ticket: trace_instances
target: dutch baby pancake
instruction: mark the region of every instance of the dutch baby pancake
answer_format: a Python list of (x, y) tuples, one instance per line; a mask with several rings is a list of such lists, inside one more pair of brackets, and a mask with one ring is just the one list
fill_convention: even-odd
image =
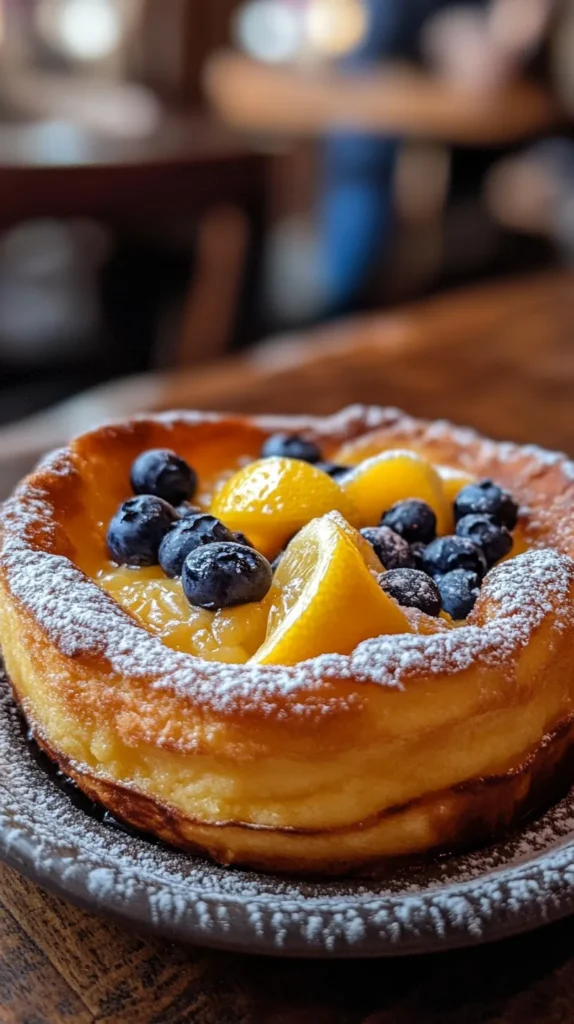
[(185, 412), (141, 418), (96, 429), (45, 459), (4, 504), (0, 526), (0, 644), (13, 691), (38, 742), (66, 775), (119, 819), (183, 849), (207, 854), (223, 863), (296, 873), (339, 875), (383, 870), (397, 859), (483, 842), (549, 802), (574, 776), (574, 466), (563, 455), (488, 440), (449, 424), (416, 421), (394, 410), (354, 407), (330, 419), (245, 418)]

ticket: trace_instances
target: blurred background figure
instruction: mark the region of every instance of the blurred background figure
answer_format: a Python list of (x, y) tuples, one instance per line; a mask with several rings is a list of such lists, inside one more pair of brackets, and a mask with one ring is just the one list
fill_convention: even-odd
[[(376, 67), (382, 61), (396, 60), (426, 61), (430, 67), (456, 87), (471, 89), (477, 92), (497, 89), (522, 69), (522, 65), (536, 53), (556, 4), (551, 0), (469, 0), (463, 5), (452, 4), (452, 0), (406, 0), (399, 4), (377, 0), (365, 0), (366, 24), (363, 42), (340, 64), (349, 73)], [(392, 246), (395, 204), (394, 188), (401, 140), (340, 133), (327, 148), (327, 168), (324, 198), (326, 218), (324, 260), (327, 267), (332, 269), (329, 282), (334, 293), (334, 308), (355, 303), (377, 261), (389, 255)], [(418, 185), (424, 190), (424, 178), (421, 174)]]
[[(394, 184), (400, 140), (381, 135), (344, 131), (327, 138), (323, 157), (321, 207), (321, 242), (320, 257), (325, 275), (325, 312), (341, 312), (353, 307), (363, 291), (378, 261), (389, 256), (394, 224)], [(342, 71), (351, 74), (373, 69), (383, 60), (416, 55), (422, 26), (432, 12), (444, 6), (446, 0), (404, 0), (399, 5), (391, 0), (368, 0), (364, 5), (363, 39), (338, 63)]]
[(285, 329), (310, 327), (349, 315), (381, 310), (460, 286), (571, 264), (574, 247), (574, 0), (247, 0), (38, 0), (0, 0), (0, 422), (20, 418), (94, 385), (136, 373), (192, 370)]
[[(287, 78), (256, 78), (239, 92), (231, 110), (231, 84), (221, 99), (226, 113), (241, 124), (262, 127), (276, 121), (278, 134), (284, 122), (292, 132), (299, 119), (302, 134), (308, 134), (312, 117), (307, 110), (311, 102), (316, 109), (315, 183), (309, 201), (314, 212), (277, 222), (272, 234), (270, 291), (275, 314), (290, 323), (330, 317), (453, 283), (471, 274), (477, 275), (541, 257), (543, 246), (515, 245), (508, 228), (482, 200), (484, 180), (503, 147), (512, 152), (521, 135), (512, 131), (512, 83), (526, 72), (555, 77), (544, 51), (550, 37), (562, 38), (564, 5), (552, 0), (472, 0), (462, 5), (447, 0), (405, 0), (400, 4), (376, 0), (253, 0), (241, 8), (236, 36), (249, 54), (265, 64), (297, 66), (308, 87), (294, 95), (292, 110), (285, 114), (288, 103)], [(405, 78), (403, 109), (417, 105), (424, 110), (428, 95), (436, 97), (440, 82), (454, 94), (467, 94), (475, 107), (485, 95), (494, 109), (496, 92), (501, 94), (500, 111), (508, 120), (501, 136), (494, 127), (491, 141), (483, 127), (479, 146), (472, 144), (472, 107), (468, 114), (470, 141), (460, 144), (445, 114), (429, 128), (421, 114), (419, 131), (400, 132), (400, 67), (428, 67), (436, 76), (428, 81)], [(398, 131), (385, 132), (384, 115), (376, 131), (362, 132), (351, 125), (372, 116), (377, 97), (389, 89), (389, 78), (377, 78), (377, 69), (397, 68), (392, 87), (399, 94), (393, 112)], [(337, 117), (336, 103), (346, 80), (356, 85), (352, 115)], [(541, 130), (533, 108), (527, 135)], [(312, 85), (309, 72), (324, 86), (322, 97)], [(329, 121), (345, 121), (343, 130), (329, 131)], [(328, 69), (333, 96), (330, 104), (325, 95)], [(524, 108), (532, 106), (533, 96), (524, 96)], [(241, 96), (247, 110), (238, 110)]]

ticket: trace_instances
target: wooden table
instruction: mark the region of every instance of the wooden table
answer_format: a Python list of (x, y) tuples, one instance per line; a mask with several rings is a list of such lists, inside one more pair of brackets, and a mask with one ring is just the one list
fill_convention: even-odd
[(549, 92), (526, 80), (519, 80), (492, 92), (458, 88), (426, 72), (391, 64), (380, 70), (348, 75), (332, 68), (305, 70), (299, 67), (276, 67), (257, 62), (234, 52), (222, 52), (211, 58), (205, 77), (207, 93), (214, 107), (223, 119), (236, 127), (253, 132), (306, 136), (347, 127), (386, 134), (440, 139), (450, 144), (489, 145), (515, 142), (551, 129), (565, 119), (557, 102)]
[[(569, 1024), (574, 1017), (574, 929), (571, 921), (491, 947), (402, 961), (342, 963), (265, 960), (186, 948), (127, 931), (65, 904), (0, 866), (0, 1024), (296, 1024)], [(574, 425), (571, 414), (574, 391), (574, 277), (566, 273), (461, 293), (398, 312), (325, 329), (310, 338), (291, 338), (220, 366), (183, 377), (146, 378), (93, 394), (0, 435), (0, 451), (29, 462), (42, 444), (62, 442), (65, 431), (79, 429), (103, 415), (184, 404), (245, 410), (330, 411), (352, 400), (395, 402), (428, 416), (447, 415), (495, 435), (534, 440), (574, 451)]]
[(461, 291), (387, 313), (344, 321), (304, 335), (290, 335), (264, 344), (242, 355), (185, 373), (147, 374), (99, 386), (48, 410), (0, 430), (0, 497), (8, 491), (45, 450), (63, 445), (69, 437), (107, 419), (121, 418), (141, 411), (188, 407), (242, 412), (331, 413), (352, 402), (397, 405), (416, 415), (468, 424), (495, 438), (537, 443), (574, 454), (574, 424), (571, 413), (574, 383), (574, 272), (560, 271)]

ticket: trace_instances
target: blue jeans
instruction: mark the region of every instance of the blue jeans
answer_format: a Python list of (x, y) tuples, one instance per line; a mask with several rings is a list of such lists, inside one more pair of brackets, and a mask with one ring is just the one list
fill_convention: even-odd
[[(360, 295), (379, 259), (387, 253), (392, 237), (394, 219), (393, 202), (393, 182), (399, 143), (397, 139), (348, 131), (326, 136), (323, 148), (323, 176), (319, 215), (322, 266), (327, 296), (327, 313), (339, 313), (350, 308)], [(361, 46), (339, 64), (341, 68), (351, 74), (373, 68), (385, 57), (416, 57), (418, 40), (423, 23), (434, 12), (451, 4), (453, 0), (366, 0), (370, 18), (369, 31)]]

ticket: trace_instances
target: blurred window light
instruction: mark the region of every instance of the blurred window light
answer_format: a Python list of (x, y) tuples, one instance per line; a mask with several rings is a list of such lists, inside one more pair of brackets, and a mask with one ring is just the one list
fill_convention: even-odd
[(234, 33), (237, 43), (243, 51), (255, 59), (269, 63), (282, 63), (295, 59), (300, 53), (304, 40), (304, 18), (300, 8), (277, 0), (253, 0), (239, 9), (234, 21)]
[(103, 0), (70, 0), (63, 8), (60, 23), (60, 29), (63, 43), (72, 54), (84, 60), (94, 60), (101, 59), (114, 51), (119, 44), (121, 37), (121, 23), (118, 11), (114, 5)]
[(123, 29), (122, 17), (117, 3), (112, 0), (45, 0), (40, 5), (38, 11), (38, 27), (49, 43), (73, 59), (80, 61), (95, 62), (105, 59), (117, 50), (122, 41)]
[(306, 33), (312, 49), (319, 55), (327, 57), (338, 57), (350, 52), (359, 46), (365, 38), (369, 27), (369, 16), (363, 0), (310, 0), (306, 16)]

